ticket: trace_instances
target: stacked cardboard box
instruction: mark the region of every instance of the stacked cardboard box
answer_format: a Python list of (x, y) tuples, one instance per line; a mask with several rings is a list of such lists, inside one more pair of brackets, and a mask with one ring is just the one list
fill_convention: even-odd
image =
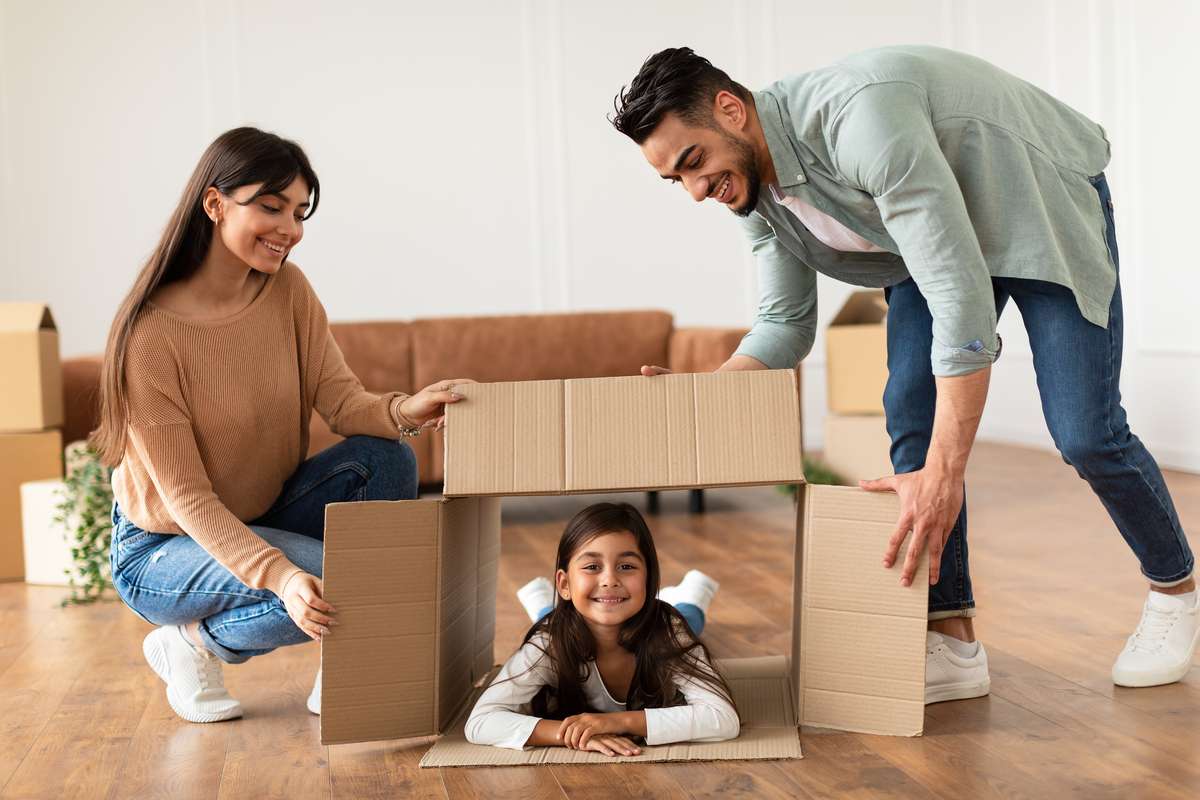
[(829, 467), (850, 485), (857, 485), (859, 480), (872, 479), (891, 474), (890, 441), (886, 428), (882, 399), (888, 373), (887, 364), (886, 323), (887, 306), (881, 290), (854, 291), (831, 322), (826, 332), (828, 409), (825, 424), (824, 460)]
[[(495, 595), (501, 525), (499, 496), (804, 483), (796, 374), (776, 371), (462, 385), (456, 388), (467, 399), (447, 409), (445, 499), (334, 504), (326, 507), (324, 586), (327, 600), (339, 610), (339, 629), (322, 643), (323, 683), (321, 738), (328, 744), (446, 734), (422, 761), (422, 766), (607, 761), (597, 754), (543, 747), (523, 752), (473, 746), (463, 739), (462, 725), (480, 686), (509, 653), (494, 653)], [(919, 576), (908, 589), (879, 565), (879, 555), (898, 514), (897, 498), (849, 488), (801, 486), (798, 495), (791, 652), (722, 662), (741, 712), (743, 733), (733, 741), (650, 747), (632, 761), (800, 757), (799, 724), (885, 734), (917, 735), (923, 728), (925, 581)], [(842, 658), (849, 631), (855, 643), (853, 664)], [(741, 557), (733, 531), (729, 557)]]
[(26, 482), (63, 476), (63, 447), (61, 429), (63, 419), (62, 384), (57, 331), (48, 306), (35, 303), (0, 303), (0, 580), (21, 580), (24, 574), (21, 498), (21, 485)]

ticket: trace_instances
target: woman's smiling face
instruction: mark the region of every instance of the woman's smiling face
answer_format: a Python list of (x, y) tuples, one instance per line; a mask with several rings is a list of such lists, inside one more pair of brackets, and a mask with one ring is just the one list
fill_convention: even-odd
[(213, 187), (205, 195), (205, 207), (211, 217), (216, 214), (214, 236), (227, 251), (252, 269), (271, 275), (280, 268), (288, 254), (303, 237), (303, 220), (310, 206), (309, 188), (303, 178), (297, 177), (281, 192), (255, 196), (262, 187), (261, 183), (238, 187), (228, 195), (222, 195)]
[(556, 576), (557, 589), (561, 600), (571, 602), (589, 625), (618, 626), (638, 613), (646, 602), (646, 566), (634, 535), (626, 530), (598, 534), (572, 555), (566, 571), (559, 570)]

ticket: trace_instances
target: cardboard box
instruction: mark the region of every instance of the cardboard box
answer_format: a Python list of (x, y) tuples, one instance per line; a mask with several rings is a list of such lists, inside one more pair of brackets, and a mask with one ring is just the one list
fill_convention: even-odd
[(826, 465), (844, 479), (845, 485), (856, 486), (860, 480), (868, 480), (894, 474), (890, 458), (890, 438), (887, 432), (885, 417), (877, 415), (864, 416), (828, 414), (825, 421), (824, 449), (823, 456)]
[(28, 432), (63, 426), (62, 380), (57, 329), (47, 305), (35, 303), (0, 303), (0, 378), (3, 382), (3, 389), (0, 393), (0, 432)]
[[(454, 513), (459, 503), (485, 503), (484, 496), (508, 494), (559, 494), (617, 489), (803, 483), (795, 372), (779, 371), (460, 386), (468, 400), (448, 408), (446, 493), (466, 496), (444, 501), (336, 504), (326, 509), (325, 591), (343, 624), (324, 644), (323, 744), (446, 732), (472, 699), (471, 685), (486, 676), (491, 653), (499, 522), (497, 502)], [(747, 754), (747, 741), (762, 754), (792, 747), (799, 754), (797, 723), (872, 733), (915, 735), (922, 731), (924, 710), (925, 563), (910, 588), (900, 587), (897, 573), (880, 568), (879, 556), (898, 515), (897, 497), (847, 488), (806, 486), (798, 493), (792, 649), (773, 661), (742, 664), (743, 658), (725, 662), (737, 675), (752, 670), (749, 704), (777, 708), (782, 685), (793, 710), (741, 737), (703, 750), (673, 744), (657, 758), (781, 757)], [(852, 631), (857, 658), (848, 664), (841, 654)], [(541, 445), (517, 454), (514, 442), (537, 441)], [(552, 760), (561, 756), (533, 750), (525, 758)], [(492, 748), (476, 748), (477, 758), (498, 759)], [(570, 761), (588, 761), (587, 754), (574, 754)]]
[(887, 305), (881, 290), (855, 291), (847, 300), (826, 330), (826, 367), (828, 406), (830, 413), (845, 414), (883, 414), (882, 397), (888, 374), (887, 363), (886, 324)]
[(23, 544), (22, 540), (21, 485), (29, 481), (63, 477), (63, 454), (61, 432), (56, 429), (37, 433), (0, 433), (0, 580), (21, 580), (24, 574)]
[(71, 553), (72, 546), (67, 537), (67, 526), (55, 521), (58, 506), (61, 501), (65, 483), (59, 478), (22, 483), (20, 489), (23, 548), (24, 581), (29, 584), (52, 585), (68, 585), (68, 571), (74, 571), (74, 564)]

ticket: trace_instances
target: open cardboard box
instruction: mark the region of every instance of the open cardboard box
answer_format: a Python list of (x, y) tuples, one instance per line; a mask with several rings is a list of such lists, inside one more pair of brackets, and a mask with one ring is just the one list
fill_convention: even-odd
[(826, 329), (826, 361), (827, 405), (830, 413), (845, 415), (884, 415), (882, 400), (888, 376), (886, 319), (888, 307), (882, 290), (859, 290), (851, 294)]
[[(499, 496), (789, 483), (803, 484), (798, 396), (793, 370), (465, 385), (456, 388), (467, 400), (447, 409), (445, 491), (449, 499), (335, 504), (326, 507), (325, 596), (339, 610), (340, 628), (323, 643), (322, 742), (327, 744), (447, 734), (422, 763), (427, 766), (612, 761), (597, 754), (548, 747), (519, 752), (470, 745), (462, 739), (462, 724), (481, 682), (491, 675), (500, 526)], [(731, 742), (647, 747), (636, 760), (800, 757), (798, 724), (891, 735), (918, 735), (924, 727), (925, 563), (910, 588), (900, 587), (897, 574), (879, 567), (880, 551), (899, 514), (896, 496), (845, 488), (802, 485), (798, 491), (792, 651), (774, 658), (724, 660), (743, 719), (743, 734)], [(843, 658), (851, 641), (855, 658)]]

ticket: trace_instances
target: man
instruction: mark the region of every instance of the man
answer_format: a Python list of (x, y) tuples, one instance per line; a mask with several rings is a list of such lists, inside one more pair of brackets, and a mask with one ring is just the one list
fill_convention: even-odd
[(759, 266), (761, 301), (756, 323), (722, 369), (792, 368), (811, 350), (816, 322), (816, 271), (855, 285), (884, 288), (889, 305), (887, 324), (889, 378), (883, 397), (895, 476), (863, 483), (864, 489), (898, 492), (902, 511), (882, 560), (890, 568), (908, 537), (900, 582), (909, 586), (924, 548), (930, 554), (926, 703), (979, 696), (989, 691), (986, 653), (973, 634), (974, 603), (968, 567), (963, 477), (987, 393), (991, 364), (1001, 353), (996, 320), (1010, 298), (1018, 305), (1029, 335), (1045, 418), (1061, 455), (1090, 484), (1137, 557), (1151, 588), (1140, 623), (1113, 665), (1113, 681), (1119, 685), (1146, 686), (1178, 681), (1189, 669), (1200, 628), (1193, 558), (1159, 468), (1127, 424), (1119, 393), (1122, 316), (1111, 200), (1103, 172), (1110, 154), (1102, 127), (1026, 82), (974, 57), (931, 47), (891, 47), (861, 53), (827, 68), (787, 78), (753, 94), (689, 48), (667, 49), (649, 58), (616, 100), (612, 125), (632, 139), (661, 178), (680, 183), (696, 202), (714, 198), (739, 216)]

